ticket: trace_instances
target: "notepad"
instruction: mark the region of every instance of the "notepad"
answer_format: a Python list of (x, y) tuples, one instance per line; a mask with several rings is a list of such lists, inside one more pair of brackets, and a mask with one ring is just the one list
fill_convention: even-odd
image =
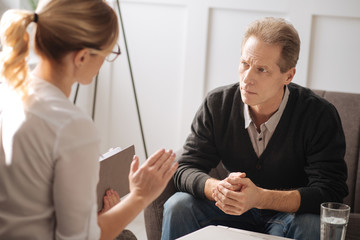
[(98, 212), (103, 208), (103, 197), (105, 196), (106, 190), (112, 188), (122, 197), (129, 193), (129, 181), (128, 177), (132, 160), (135, 153), (134, 144), (124, 149), (118, 147), (110, 150), (99, 158), (100, 163), (99, 180), (97, 187), (97, 192)]

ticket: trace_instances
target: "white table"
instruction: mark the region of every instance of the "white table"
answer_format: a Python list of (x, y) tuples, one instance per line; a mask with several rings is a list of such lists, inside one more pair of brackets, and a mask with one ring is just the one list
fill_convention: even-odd
[(209, 226), (177, 239), (180, 240), (284, 240), (289, 238), (275, 236), (248, 231), (232, 228), (221, 226)]

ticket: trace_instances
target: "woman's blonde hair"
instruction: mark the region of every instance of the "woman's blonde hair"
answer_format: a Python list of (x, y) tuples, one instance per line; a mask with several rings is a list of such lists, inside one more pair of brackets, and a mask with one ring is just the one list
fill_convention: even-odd
[(119, 32), (117, 17), (114, 11), (107, 3), (102, 0), (50, 0), (45, 6), (39, 6), (36, 10), (36, 15), (32, 12), (24, 10), (9, 10), (5, 12), (1, 20), (0, 32), (2, 45), (1, 62), (1, 74), (9, 86), (26, 94), (26, 81), (28, 73), (27, 58), (29, 51), (29, 35), (27, 32), (27, 27), (31, 22), (36, 21), (34, 45), (37, 54), (54, 62), (61, 63), (64, 56), (68, 53), (86, 48), (92, 48), (106, 52), (110, 52), (117, 40)]
[(281, 18), (268, 17), (255, 21), (249, 25), (244, 35), (242, 45), (242, 49), (248, 39), (252, 36), (256, 37), (260, 40), (272, 45), (278, 45), (282, 47), (281, 56), (278, 63), (281, 72), (283, 73), (287, 72), (291, 68), (296, 66), (299, 57), (300, 47), (300, 39), (297, 31), (292, 24)]

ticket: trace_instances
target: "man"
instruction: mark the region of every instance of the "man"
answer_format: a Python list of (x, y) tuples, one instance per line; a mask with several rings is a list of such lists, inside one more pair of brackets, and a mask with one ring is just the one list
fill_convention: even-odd
[[(221, 225), (298, 239), (320, 239), (320, 221), (319, 217), (320, 203), (330, 201), (341, 202), (348, 193), (346, 182), (347, 176), (347, 168), (344, 160), (345, 142), (341, 122), (335, 107), (309, 90), (291, 82), (295, 74), (300, 47), (300, 40), (297, 32), (291, 24), (282, 19), (265, 18), (254, 22), (247, 28), (242, 45), (242, 52), (239, 70), (239, 83), (218, 88), (209, 93), (195, 116), (189, 136), (184, 146), (184, 151), (179, 160), (179, 167), (174, 176), (175, 184), (179, 191), (165, 203), (164, 210), (162, 239), (174, 239), (209, 225)], [(222, 180), (211, 178), (208, 174), (211, 168), (216, 167), (221, 160), (230, 175)]]

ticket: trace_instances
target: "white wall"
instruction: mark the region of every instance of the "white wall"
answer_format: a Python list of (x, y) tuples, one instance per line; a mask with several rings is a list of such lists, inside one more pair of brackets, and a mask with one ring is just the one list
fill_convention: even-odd
[[(184, 75), (184, 56), (186, 39), (187, 19), (187, 8), (183, 5), (121, 2), (121, 6), (132, 66), (147, 147), (149, 155), (160, 148), (178, 148), (182, 145), (178, 139), (180, 132), (181, 109), (183, 94), (182, 88)], [(108, 67), (112, 74), (102, 71), (104, 78), (100, 79), (99, 88), (102, 84), (103, 93), (99, 92), (98, 105), (97, 109), (103, 109), (103, 115), (96, 114), (95, 120), (100, 128), (104, 129), (103, 139), (107, 140), (104, 144), (104, 150), (109, 146), (119, 146), (124, 147), (131, 144), (135, 144), (136, 149), (142, 160), (145, 158), (132, 87), (123, 36), (119, 41), (123, 53), (115, 63)], [(105, 96), (105, 101), (100, 99)]]
[(0, 5), (0, 14), (2, 15), (7, 9), (12, 8), (18, 8), (19, 6), (19, 1), (21, 0), (1, 0)]
[[(240, 45), (245, 27), (255, 19), (267, 16), (283, 17), (292, 22), (299, 32), (302, 43), (295, 82), (308, 87), (328, 90), (360, 93), (359, 61), (360, 51), (360, 0), (257, 0), (250, 1), (240, 0), (121, 0), (121, 6), (129, 50), (140, 107), (146, 141), (149, 155), (160, 147), (176, 149), (180, 148), (189, 132), (192, 119), (206, 92), (221, 85), (238, 81), (237, 70), (240, 54)], [(143, 160), (144, 155), (124, 43), (122, 35), (119, 40), (123, 54), (113, 64), (105, 64), (100, 72), (97, 97), (95, 121), (101, 133), (103, 141), (103, 151), (112, 146), (125, 146), (135, 144), (137, 152)], [(92, 106), (93, 85), (80, 88), (78, 105), (90, 114)], [(109, 1), (116, 10), (116, 0)]]

